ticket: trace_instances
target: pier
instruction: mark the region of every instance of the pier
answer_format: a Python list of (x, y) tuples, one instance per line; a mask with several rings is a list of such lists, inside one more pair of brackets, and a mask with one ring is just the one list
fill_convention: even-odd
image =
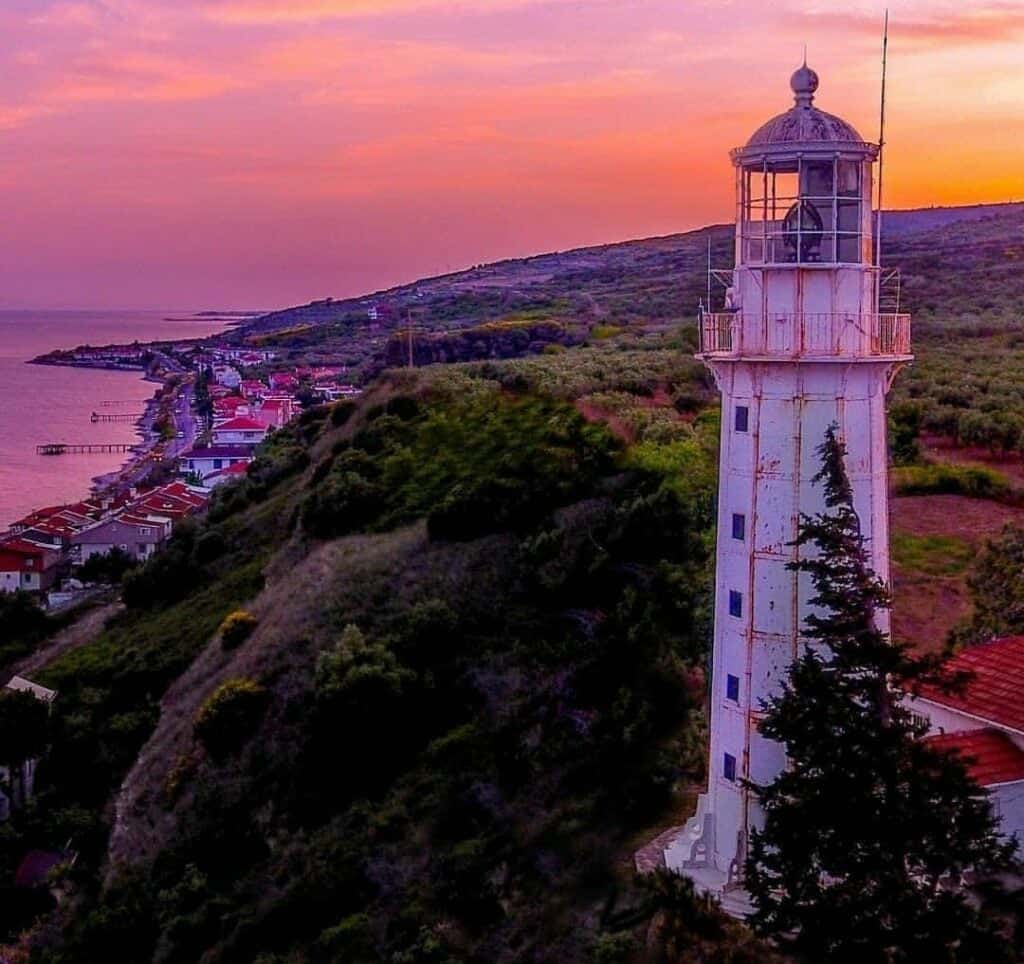
[(134, 422), (142, 417), (142, 413), (105, 413), (101, 414), (93, 411), (90, 421), (94, 423), (101, 422), (116, 422), (121, 423)]
[(42, 455), (89, 454), (129, 453), (135, 446), (130, 443), (48, 443), (36, 445), (36, 453)]
[(110, 407), (119, 407), (140, 404), (134, 400), (104, 400), (99, 403), (101, 407), (109, 408)]

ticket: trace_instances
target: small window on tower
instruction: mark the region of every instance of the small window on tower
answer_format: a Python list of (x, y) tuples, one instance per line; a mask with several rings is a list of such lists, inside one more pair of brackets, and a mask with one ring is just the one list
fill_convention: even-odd
[(729, 612), (732, 617), (742, 617), (743, 603), (743, 598), (742, 593), (734, 590), (730, 590), (729, 595)]
[(726, 698), (731, 701), (739, 703), (739, 678), (729, 673), (726, 678)]
[(741, 514), (732, 514), (732, 538), (741, 541), (745, 539), (745, 515)]
[(749, 408), (746, 406), (737, 406), (735, 410), (735, 430), (738, 432), (747, 432), (749, 429)]
[(723, 763), (723, 776), (731, 782), (735, 782), (736, 778), (736, 758), (731, 754), (725, 752)]

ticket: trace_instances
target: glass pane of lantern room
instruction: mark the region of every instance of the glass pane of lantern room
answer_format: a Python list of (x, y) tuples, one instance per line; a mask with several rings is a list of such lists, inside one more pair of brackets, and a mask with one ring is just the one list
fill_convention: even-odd
[(833, 158), (823, 159), (806, 159), (801, 162), (800, 179), (801, 183), (800, 252), (799, 261), (804, 262), (832, 262), (836, 261), (835, 242), (835, 162)]
[(825, 160), (804, 160), (801, 165), (801, 196), (805, 198), (824, 199), (831, 199), (834, 195), (834, 163), (832, 159)]
[(840, 160), (837, 165), (837, 194), (841, 197), (860, 197), (860, 173), (861, 167), (859, 162)]
[(798, 199), (799, 191), (798, 161), (794, 160), (782, 159), (767, 162), (768, 180), (768, 195), (766, 234), (766, 260), (776, 263), (788, 260), (782, 239), (784, 219)]
[(742, 258), (748, 263), (762, 263), (764, 259), (763, 243), (764, 233), (764, 220), (766, 216), (766, 176), (762, 163), (743, 168), (742, 187), (743, 192), (741, 221), (742, 241)]

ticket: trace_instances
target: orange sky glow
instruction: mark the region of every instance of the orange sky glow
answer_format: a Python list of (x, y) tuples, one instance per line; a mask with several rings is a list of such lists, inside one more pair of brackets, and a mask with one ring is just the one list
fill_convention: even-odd
[[(763, 121), (791, 105), (787, 81), (807, 42), (809, 63), (822, 75), (817, 104), (852, 121), (866, 139), (877, 139), (881, 3), (820, 0), (385, 0), (5, 0), (0, 10), (4, 83), (0, 89), (0, 190), (6, 202), (0, 224), (0, 307), (277, 307), (323, 297), (352, 295), (498, 258), (685, 230), (730, 219), (732, 182), (727, 154)], [(902, 207), (1024, 199), (1018, 130), (1024, 90), (1019, 64), (1024, 34), (1024, 4), (1018, 0), (892, 0), (886, 205)]]

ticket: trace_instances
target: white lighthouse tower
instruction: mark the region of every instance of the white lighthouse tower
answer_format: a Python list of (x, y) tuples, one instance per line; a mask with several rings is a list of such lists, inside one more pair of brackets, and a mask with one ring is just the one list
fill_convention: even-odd
[(724, 312), (702, 314), (700, 357), (713, 373), (722, 395), (722, 410), (714, 641), (710, 696), (710, 743), (707, 792), (701, 795), (696, 815), (665, 853), (667, 866), (693, 878), (700, 889), (720, 894), (727, 909), (743, 913), (742, 873), (749, 833), (762, 820), (756, 800), (744, 783), (769, 783), (785, 764), (784, 749), (759, 733), (762, 701), (774, 694), (799, 650), (810, 590), (808, 579), (787, 567), (800, 553), (794, 544), (799, 516), (824, 509), (821, 487), (811, 481), (821, 466), (817, 450), (834, 422), (848, 449), (847, 467), (873, 567), (883, 581), (889, 578), (886, 417), (885, 398), (896, 372), (911, 359), (909, 315), (879, 313), (879, 272), (873, 260), (872, 224), (873, 166), (879, 152), (846, 122), (813, 106), (819, 77), (805, 64), (791, 76), (795, 106), (761, 126), (744, 146), (731, 152), (736, 176), (736, 265)]

